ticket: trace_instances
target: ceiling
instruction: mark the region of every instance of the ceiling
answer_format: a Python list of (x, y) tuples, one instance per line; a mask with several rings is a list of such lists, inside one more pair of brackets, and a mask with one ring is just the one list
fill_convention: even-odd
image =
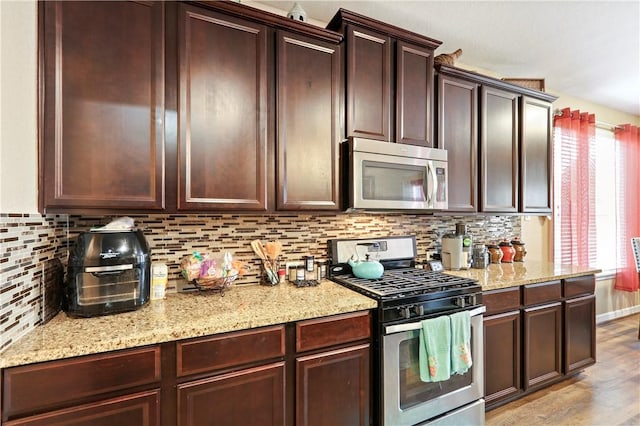
[[(500, 77), (525, 78), (544, 78), (547, 91), (571, 96), (640, 117), (640, 1), (635, 1), (380, 1), (302, 1), (298, 2), (306, 12), (310, 21), (328, 22), (340, 7), (443, 41), (436, 54), (449, 53), (461, 47), (464, 54), (457, 60), (462, 64), (491, 72)], [(294, 1), (255, 1), (287, 12), (294, 6)]]

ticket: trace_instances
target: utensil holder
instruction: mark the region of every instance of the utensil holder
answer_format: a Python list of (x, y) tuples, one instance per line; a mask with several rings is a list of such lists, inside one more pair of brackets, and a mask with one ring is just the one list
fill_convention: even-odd
[(261, 264), (260, 277), (260, 285), (273, 286), (278, 285), (279, 281), (278, 271), (280, 267), (280, 262), (279, 258), (274, 260), (263, 260)]

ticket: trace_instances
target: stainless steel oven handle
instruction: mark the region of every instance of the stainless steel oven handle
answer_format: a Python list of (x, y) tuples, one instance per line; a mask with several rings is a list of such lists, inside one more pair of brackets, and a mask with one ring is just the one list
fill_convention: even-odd
[[(385, 327), (385, 335), (401, 332), (407, 331), (418, 330), (422, 328), (422, 322), (420, 321), (404, 324), (399, 324)], [(473, 309), (469, 311), (471, 317), (483, 314), (486, 310), (486, 306), (480, 306), (480, 307)]]

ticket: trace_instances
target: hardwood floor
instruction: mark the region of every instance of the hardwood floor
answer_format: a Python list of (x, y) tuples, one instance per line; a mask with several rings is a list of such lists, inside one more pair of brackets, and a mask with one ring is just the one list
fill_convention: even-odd
[(487, 426), (520, 425), (592, 425), (597, 426), (622, 425), (635, 426), (640, 425), (640, 341), (638, 337), (640, 314), (636, 314), (598, 325), (596, 333), (596, 364), (570, 379), (534, 393), (521, 399), (487, 412), (485, 419)]

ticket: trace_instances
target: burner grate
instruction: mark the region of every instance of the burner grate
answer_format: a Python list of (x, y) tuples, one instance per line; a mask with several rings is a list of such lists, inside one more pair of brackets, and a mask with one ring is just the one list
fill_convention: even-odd
[(410, 268), (403, 268), (401, 269), (387, 270), (381, 278), (377, 279), (364, 279), (351, 276), (345, 277), (340, 277), (339, 281), (361, 288), (383, 297), (398, 295), (415, 294), (432, 294), (460, 288), (466, 288), (478, 285), (475, 281), (465, 278), (456, 277), (439, 272), (433, 271)]

